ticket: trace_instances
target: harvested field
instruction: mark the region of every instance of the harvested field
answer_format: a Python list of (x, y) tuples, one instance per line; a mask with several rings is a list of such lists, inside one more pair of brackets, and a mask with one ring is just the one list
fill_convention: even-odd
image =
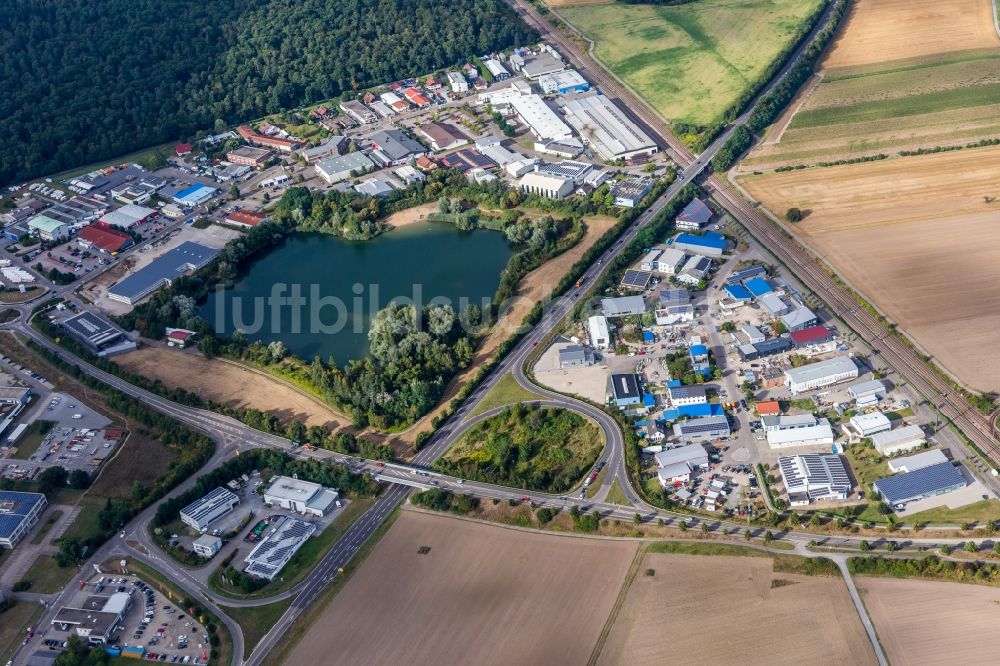
[(149, 347), (115, 357), (116, 363), (130, 372), (159, 380), (169, 388), (184, 388), (208, 399), (242, 409), (255, 408), (275, 414), (283, 424), (298, 419), (306, 425), (320, 425), (330, 427), (350, 424), (350, 419), (338, 413), (321, 401), (295, 389), (276, 378), (221, 359), (208, 359), (196, 353), (184, 352), (158, 347)]
[(791, 206), (808, 212), (806, 219), (794, 226), (794, 231), (850, 283), (874, 303), (933, 356), (937, 362), (970, 387), (983, 391), (1000, 390), (1000, 354), (973, 354), (973, 350), (995, 349), (1000, 342), (1000, 265), (995, 248), (1000, 240), (1000, 180), (1000, 146), (887, 160), (879, 162), (750, 176), (740, 180), (751, 195), (780, 217)]
[(820, 4), (815, 0), (766, 0), (762, 2), (718, 0), (699, 0), (699, 2), (674, 5), (612, 4), (558, 7), (559, 14), (595, 43), (595, 53), (601, 61), (658, 111), (672, 121), (704, 125), (717, 121), (721, 115), (795, 37), (805, 21)]
[(856, 585), (863, 598), (890, 663), (914, 666), (948, 663), (973, 664), (995, 663), (1000, 652), (1000, 632), (995, 631), (1000, 619), (1000, 592), (997, 588), (957, 583), (917, 580), (872, 578), (859, 576), (855, 578)]
[[(772, 572), (772, 558), (686, 555), (646, 553), (596, 663), (600, 664), (661, 665), (682, 654), (685, 663), (704, 664), (875, 664), (871, 646), (842, 579)], [(712, 640), (710, 633), (713, 627), (725, 632), (725, 640)], [(651, 568), (655, 574), (644, 575)]]
[[(287, 656), (286, 664), (325, 663), (333, 653), (341, 663), (402, 664), (585, 664), (625, 579), (637, 547), (635, 543), (571, 538), (518, 531), (405, 510), (355, 574)], [(417, 551), (428, 546), (426, 555)]]
[(987, 0), (954, 0), (944, 3), (933, 0), (857, 0), (840, 33), (821, 65), (825, 69), (870, 64), (966, 49), (1000, 47), (1000, 41), (993, 27), (991, 3)]

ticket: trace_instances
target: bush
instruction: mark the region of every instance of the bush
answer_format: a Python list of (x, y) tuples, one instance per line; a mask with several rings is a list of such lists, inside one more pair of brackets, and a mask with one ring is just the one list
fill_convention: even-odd
[(801, 221), (803, 216), (800, 209), (796, 207), (792, 207), (787, 210), (785, 217), (788, 222), (795, 223)]
[(555, 516), (556, 512), (551, 509), (547, 507), (543, 507), (536, 512), (536, 516), (540, 524), (544, 525), (550, 522)]

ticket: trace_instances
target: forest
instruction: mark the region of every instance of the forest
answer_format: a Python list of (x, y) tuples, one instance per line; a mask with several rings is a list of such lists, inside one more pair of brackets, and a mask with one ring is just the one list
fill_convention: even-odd
[(408, 76), (414, 76), (463, 63), (473, 54), (529, 43), (538, 38), (502, 0), (176, 0), (61, 0), (12, 0), (4, 5), (4, 20), (0, 25), (0, 84), (5, 93), (0, 99), (0, 140), (6, 149), (0, 154), (0, 185), (124, 155), (154, 145), (184, 139), (240, 122)]

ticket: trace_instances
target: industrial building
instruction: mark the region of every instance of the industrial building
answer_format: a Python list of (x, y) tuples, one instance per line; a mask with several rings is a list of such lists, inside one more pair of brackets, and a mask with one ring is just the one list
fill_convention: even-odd
[(559, 72), (539, 76), (538, 83), (544, 94), (559, 94), (564, 95), (572, 93), (585, 92), (590, 89), (590, 85), (588, 81), (575, 70), (570, 69)]
[(181, 521), (199, 532), (205, 532), (214, 521), (230, 512), (240, 503), (238, 497), (228, 489), (220, 486), (206, 495), (185, 507), (180, 512)]
[(657, 476), (660, 483), (664, 488), (689, 481), (692, 473), (708, 468), (709, 463), (707, 452), (700, 444), (690, 444), (658, 452), (654, 457), (658, 466)]
[(722, 415), (690, 419), (677, 423), (673, 427), (674, 435), (683, 442), (697, 442), (729, 437), (731, 432), (727, 416)]
[(755, 299), (760, 298), (766, 295), (774, 292), (774, 288), (764, 277), (758, 276), (748, 280), (744, 284), (746, 288)]
[(704, 386), (700, 385), (693, 385), (685, 386), (669, 386), (667, 390), (671, 405), (675, 407), (687, 405), (702, 404), (707, 403), (707, 392)]
[(948, 459), (940, 449), (932, 449), (918, 454), (896, 458), (888, 461), (888, 466), (891, 472), (896, 473), (903, 473), (915, 471), (922, 468), (948, 461)]
[(646, 312), (646, 304), (643, 296), (632, 296), (605, 298), (601, 299), (601, 310), (605, 317), (618, 317), (634, 315), (640, 315)]
[(790, 332), (794, 332), (816, 326), (818, 323), (818, 317), (813, 311), (806, 307), (801, 305), (780, 316), (780, 320)]
[(789, 335), (796, 348), (802, 349), (819, 345), (823, 345), (833, 340), (834, 336), (833, 332), (829, 329), (821, 325), (816, 325), (793, 331)]
[(638, 380), (634, 374), (629, 373), (627, 374), (612, 374), (611, 377), (612, 392), (615, 405), (621, 408), (640, 404), (641, 400), (641, 396), (638, 385)]
[(693, 304), (685, 304), (683, 305), (673, 305), (665, 307), (659, 307), (654, 310), (655, 321), (658, 326), (678, 326), (686, 324), (693, 321), (695, 313)]
[(817, 418), (810, 414), (788, 416), (772, 415), (762, 416), (760, 420), (766, 435), (767, 441), (771, 448), (783, 448), (805, 446), (833, 445), (834, 435), (832, 427), (828, 419), (824, 418)]
[(591, 316), (588, 320), (587, 325), (590, 343), (595, 349), (602, 350), (607, 350), (610, 346), (610, 338), (607, 320), (604, 316)]
[(192, 546), (194, 552), (198, 555), (205, 558), (211, 558), (222, 548), (222, 542), (219, 537), (206, 534), (203, 535), (194, 540)]
[(244, 572), (270, 581), (282, 570), (295, 553), (316, 530), (316, 525), (289, 516), (280, 516), (278, 521), (245, 559), (247, 566)]
[(573, 179), (537, 172), (528, 172), (518, 180), (519, 189), (526, 194), (533, 194), (552, 199), (561, 199), (572, 194), (575, 189)]
[(334, 184), (367, 172), (375, 168), (375, 163), (364, 153), (359, 151), (328, 158), (322, 160), (315, 165), (316, 172), (329, 184)]
[(744, 362), (756, 360), (791, 350), (794, 346), (789, 337), (782, 336), (758, 342), (738, 345), (737, 351), (740, 358)]
[(81, 246), (113, 255), (135, 244), (132, 237), (125, 233), (104, 225), (99, 222), (82, 228), (77, 238)]
[(248, 228), (252, 228), (260, 224), (269, 219), (266, 214), (260, 211), (253, 211), (241, 209), (236, 209), (226, 215), (225, 222), (232, 225)]
[(705, 255), (711, 257), (721, 257), (727, 248), (728, 243), (725, 237), (715, 232), (710, 231), (702, 235), (694, 235), (686, 232), (678, 234), (674, 240), (673, 247), (689, 252)]
[(656, 153), (658, 148), (655, 142), (633, 122), (609, 98), (599, 94), (569, 101), (564, 108), (567, 120), (577, 131), (585, 143), (594, 149), (603, 159), (611, 161), (619, 159), (628, 160), (638, 156), (647, 156)]
[(699, 230), (710, 222), (713, 214), (711, 210), (705, 202), (696, 197), (690, 201), (675, 219), (675, 225), (677, 229), (686, 230)]
[(332, 136), (313, 147), (300, 149), (298, 152), (305, 160), (308, 164), (313, 164), (325, 158), (340, 155), (346, 152), (348, 148), (349, 140), (344, 136)]
[(384, 167), (402, 164), (427, 153), (425, 148), (419, 143), (401, 130), (397, 129), (390, 129), (375, 133), (370, 138), (373, 148), (370, 157), (378, 164)]
[(780, 316), (789, 310), (788, 306), (781, 298), (778, 294), (773, 293), (769, 293), (757, 298), (756, 302), (762, 311), (766, 313), (769, 317), (774, 318)]
[(326, 488), (320, 484), (284, 476), (275, 476), (263, 493), (263, 500), (265, 504), (282, 508), (300, 513), (322, 517), (332, 508), (339, 495), (336, 490)]
[(633, 177), (622, 180), (611, 187), (610, 193), (613, 199), (613, 205), (631, 208), (636, 207), (642, 200), (653, 188), (653, 182), (650, 178)]
[(219, 190), (199, 183), (196, 183), (172, 195), (174, 202), (180, 205), (189, 206), (195, 206), (203, 204), (212, 198)]
[(468, 83), (464, 75), (455, 71), (451, 71), (446, 73), (450, 88), (457, 95), (467, 93), (469, 89)]
[(434, 151), (441, 151), (453, 149), (469, 143), (469, 138), (454, 126), (450, 124), (439, 122), (428, 122), (416, 128), (416, 133), (423, 137)]
[(791, 506), (807, 505), (814, 501), (847, 499), (852, 489), (852, 484), (844, 463), (840, 456), (832, 454), (806, 454), (794, 456), (783, 456), (778, 458), (779, 469)]
[(133, 204), (128, 204), (114, 211), (109, 212), (100, 218), (100, 223), (125, 229), (129, 229), (137, 225), (149, 222), (157, 217), (157, 211), (153, 209)]
[(889, 456), (918, 448), (924, 445), (927, 440), (921, 427), (917, 425), (909, 425), (898, 428), (874, 434), (870, 437), (875, 448), (882, 456)]
[(871, 380), (866, 382), (862, 382), (848, 387), (848, 393), (852, 399), (854, 399), (859, 408), (863, 408), (875, 405), (883, 399), (887, 393), (887, 388), (884, 382), (880, 380)]
[(233, 164), (243, 165), (255, 168), (264, 168), (272, 152), (267, 149), (250, 146), (242, 146), (227, 153), (225, 160)]
[(966, 487), (967, 482), (961, 470), (950, 462), (946, 461), (926, 466), (903, 474), (881, 478), (872, 484), (876, 494), (895, 507), (914, 501), (951, 492)]
[(360, 124), (367, 124), (376, 122), (378, 119), (376, 114), (359, 101), (355, 100), (350, 100), (339, 103), (339, 106), (342, 112)]
[(38, 493), (20, 492), (0, 490), (0, 546), (12, 549), (38, 521), (39, 517), (46, 507), (48, 503), (44, 494)]
[(646, 290), (652, 280), (652, 273), (648, 271), (629, 269), (624, 273), (620, 284), (623, 288), (641, 292)]
[(565, 63), (548, 51), (544, 51), (538, 54), (525, 57), (519, 69), (522, 74), (529, 80), (538, 80), (541, 76), (550, 75), (565, 69)]
[[(61, 326), (76, 340), (84, 345), (94, 353), (99, 353), (109, 350), (116, 343), (125, 338), (125, 331), (97, 313), (90, 311), (82, 311), (60, 322)], [(135, 343), (131, 342), (127, 345), (127, 349), (135, 349)]]
[(693, 255), (687, 261), (676, 276), (676, 280), (689, 285), (694, 286), (706, 278), (712, 266), (711, 259), (698, 255)]
[(663, 274), (672, 275), (678, 273), (687, 256), (684, 251), (670, 247), (665, 247), (659, 250), (659, 255), (654, 262), (652, 262), (651, 270)]
[(573, 160), (561, 160), (563, 161), (552, 163), (541, 163), (536, 168), (537, 172), (561, 177), (571, 179), (576, 186), (582, 183), (586, 175), (594, 167), (590, 163)]
[(28, 221), (27, 226), (29, 231), (43, 240), (48, 241), (57, 241), (65, 239), (69, 236), (71, 229), (70, 225), (52, 218), (44, 214), (40, 214), (33, 217)]
[(109, 288), (107, 294), (110, 299), (132, 305), (162, 287), (168, 285), (175, 279), (203, 267), (219, 254), (219, 250), (188, 241), (167, 252), (146, 266)]
[(559, 365), (561, 369), (573, 367), (591, 367), (594, 363), (594, 356), (593, 351), (581, 345), (569, 345), (559, 350)]
[(375, 178), (368, 178), (354, 186), (355, 191), (370, 197), (376, 197), (387, 196), (395, 189), (391, 183), (381, 179)]
[(495, 81), (501, 81), (510, 77), (510, 73), (498, 60), (491, 58), (485, 58), (480, 61)]
[(127, 592), (117, 592), (109, 596), (95, 595), (88, 596), (80, 608), (62, 606), (50, 623), (62, 631), (71, 631), (91, 645), (100, 646), (110, 643), (112, 635), (122, 627), (124, 619), (132, 605), (132, 595)]
[(839, 356), (828, 360), (791, 369), (785, 371), (785, 383), (794, 394), (825, 387), (858, 377), (859, 372), (854, 360), (846, 356)]
[(889, 431), (891, 428), (891, 422), (887, 416), (879, 411), (865, 414), (857, 414), (849, 418), (850, 429), (861, 438), (870, 437), (875, 434)]
[(539, 94), (521, 94), (510, 99), (510, 105), (521, 121), (527, 125), (535, 136), (541, 141), (564, 140), (572, 137), (572, 130), (549, 106)]

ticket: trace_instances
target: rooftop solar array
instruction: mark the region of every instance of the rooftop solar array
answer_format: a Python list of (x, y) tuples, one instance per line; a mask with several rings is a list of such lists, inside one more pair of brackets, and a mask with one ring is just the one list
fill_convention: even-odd
[(893, 504), (906, 502), (947, 492), (966, 486), (965, 478), (960, 470), (950, 462), (941, 462), (900, 475), (887, 477), (877, 480), (873, 485), (886, 500)]
[(295, 553), (316, 530), (316, 525), (291, 517), (280, 517), (279, 521), (265, 537), (246, 558), (248, 565), (245, 570), (247, 573), (271, 580), (279, 573)]
[(624, 286), (636, 288), (645, 288), (650, 281), (652, 276), (651, 272), (628, 269), (624, 275), (621, 284)]

